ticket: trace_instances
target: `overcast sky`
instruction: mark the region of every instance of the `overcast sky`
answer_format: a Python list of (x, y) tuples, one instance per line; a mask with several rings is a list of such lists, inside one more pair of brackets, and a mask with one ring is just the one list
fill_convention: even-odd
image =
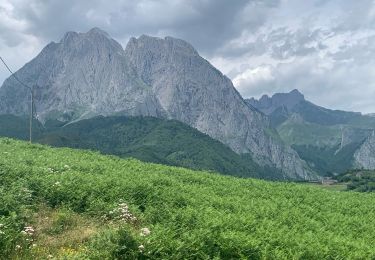
[[(200, 0), (110, 0), (92, 0), (88, 1), (70, 0), (0, 0), (0, 54), (15, 71), (38, 54), (49, 41), (59, 41), (66, 31), (86, 32), (93, 27), (100, 27), (125, 46), (130, 37), (145, 34), (164, 37), (168, 35), (184, 39), (194, 45), (200, 54), (233, 80), (235, 86), (245, 98), (278, 92), (285, 92), (297, 88), (311, 101), (322, 106), (338, 109), (360, 111), (366, 113), (375, 112), (375, 0)], [(0, 83), (8, 76), (7, 71), (0, 66)]]

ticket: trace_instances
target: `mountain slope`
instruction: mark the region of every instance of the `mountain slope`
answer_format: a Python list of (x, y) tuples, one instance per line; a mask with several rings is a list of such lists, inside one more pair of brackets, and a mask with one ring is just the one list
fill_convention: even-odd
[[(104, 156), (92, 152), (67, 149), (59, 149), (0, 138), (0, 190), (4, 196), (0, 196), (1, 230), (5, 235), (0, 235), (0, 250), (6, 259), (47, 259), (49, 254), (58, 259), (188, 259), (193, 257), (204, 259), (373, 259), (375, 255), (373, 244), (375, 239), (374, 210), (375, 194), (329, 191), (316, 187), (291, 183), (269, 182), (250, 179), (243, 179), (190, 170)], [(26, 228), (27, 235), (21, 235)]]
[(279, 93), (275, 94), (271, 97), (264, 95), (260, 100), (252, 99), (247, 100), (247, 104), (261, 111), (269, 116), (272, 124), (277, 130), (283, 141), (292, 146), (305, 161), (313, 168), (322, 174), (342, 173), (352, 168), (360, 168), (375, 169), (374, 160), (375, 162), (375, 144), (370, 137), (375, 128), (375, 119), (369, 115), (363, 115), (359, 113), (327, 109), (316, 105), (306, 100), (302, 94), (296, 89), (288, 93)]
[[(111, 154), (123, 157), (132, 157), (144, 161), (203, 170), (209, 170), (236, 176), (275, 179), (283, 179), (287, 178), (274, 169), (268, 168), (262, 168), (252, 161), (250, 155), (238, 155), (228, 147), (191, 127), (178, 121), (161, 119), (149, 117), (104, 117), (100, 116), (65, 125), (60, 122), (47, 121), (43, 127), (38, 121), (34, 122), (35, 127), (33, 133), (34, 141), (54, 146), (96, 150), (106, 154)], [(27, 140), (29, 131), (27, 119), (9, 115), (0, 115), (0, 136), (16, 138)]]
[(373, 130), (370, 136), (366, 138), (362, 144), (356, 152), (355, 151), (354, 158), (354, 164), (357, 168), (362, 169), (375, 169), (375, 130)]
[[(200, 56), (192, 46), (184, 41), (168, 37), (163, 39), (146, 36), (131, 39), (125, 50), (115, 41), (99, 29), (95, 28), (86, 33), (67, 33), (59, 43), (51, 43), (34, 59), (16, 72), (16, 76), (31, 85), (36, 85), (36, 106), (40, 120), (55, 119), (71, 121), (92, 117), (96, 115), (133, 115), (152, 116), (178, 120), (189, 125), (229, 146), (235, 153), (248, 154), (261, 166), (274, 167), (282, 171), (284, 175), (296, 179), (313, 179), (317, 177), (291, 148), (282, 144), (271, 128), (267, 117), (248, 106), (233, 86), (230, 80)], [(21, 88), (13, 78), (8, 78), (0, 89), (0, 112), (21, 115), (27, 113), (27, 91)]]

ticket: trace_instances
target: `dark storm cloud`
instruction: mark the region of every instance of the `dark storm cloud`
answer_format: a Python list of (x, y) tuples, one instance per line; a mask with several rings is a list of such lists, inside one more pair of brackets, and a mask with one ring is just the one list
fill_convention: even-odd
[(118, 39), (124, 39), (142, 34), (160, 35), (167, 34), (189, 40), (195, 46), (202, 51), (210, 52), (221, 46), (227, 41), (240, 35), (244, 27), (257, 29), (266, 19), (265, 13), (268, 9), (277, 7), (278, 0), (261, 1), (257, 0), (238, 0), (234, 1), (220, 0), (191, 0), (179, 1), (171, 0), (153, 1), (149, 0), (133, 1), (122, 1), (116, 0), (109, 2), (105, 0), (81, 1), (67, 0), (63, 1), (59, 0), (46, 1), (42, 0), (30, 0), (21, 5), (17, 5), (12, 13), (14, 18), (25, 21), (27, 25), (26, 33), (36, 35), (46, 40), (59, 39), (65, 31), (86, 31), (93, 27), (99, 27), (107, 31), (114, 37)]

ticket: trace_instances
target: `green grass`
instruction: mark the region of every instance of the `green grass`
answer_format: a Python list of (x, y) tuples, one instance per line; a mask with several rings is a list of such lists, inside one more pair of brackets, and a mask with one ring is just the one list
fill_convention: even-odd
[[(371, 259), (375, 258), (375, 208), (375, 194), (330, 191), (301, 184), (272, 182), (252, 179), (245, 179), (186, 169), (142, 162), (132, 159), (122, 159), (93, 152), (43, 146), (9, 139), (0, 139), (0, 222), (1, 226), (0, 249), (3, 259), (46, 259), (50, 253), (56, 259)], [(119, 203), (129, 204), (129, 214), (137, 219), (124, 221), (119, 218)], [(27, 236), (20, 234), (24, 227), (31, 225), (36, 232)], [(142, 228), (148, 228), (152, 233), (144, 237), (140, 235)], [(25, 241), (31, 237), (33, 241)]]

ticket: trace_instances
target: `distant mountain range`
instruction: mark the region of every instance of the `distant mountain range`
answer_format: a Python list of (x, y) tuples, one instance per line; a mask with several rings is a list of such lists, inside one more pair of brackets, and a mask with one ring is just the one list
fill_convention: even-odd
[(375, 126), (375, 117), (354, 112), (327, 109), (316, 105), (306, 100), (302, 94), (296, 89), (288, 93), (279, 93), (275, 94), (271, 97), (264, 95), (258, 100), (253, 98), (245, 100), (249, 105), (260, 111), (269, 117), (271, 121), (271, 125), (276, 128), (280, 136), (285, 143), (292, 146), (299, 154), (301, 158), (307, 161), (311, 167), (322, 174), (341, 173), (351, 168), (375, 169), (375, 138), (374, 134)]
[[(197, 51), (185, 41), (169, 37), (163, 39), (144, 35), (138, 38), (131, 38), (125, 49), (102, 30), (95, 28), (85, 33), (67, 32), (59, 43), (52, 42), (43, 49), (40, 54), (15, 73), (16, 77), (31, 86), (35, 86), (35, 105), (39, 120), (44, 123), (50, 120), (57, 120), (67, 123), (100, 116), (149, 116), (180, 121), (221, 142), (239, 155), (250, 156), (249, 165), (253, 165), (254, 160), (260, 167), (273, 168), (280, 172), (280, 176), (292, 179), (304, 180), (317, 179), (317, 175), (293, 149), (282, 141), (267, 116), (247, 104), (234, 87), (230, 80), (199, 55)], [(29, 113), (29, 92), (11, 76), (4, 83), (0, 89), (0, 114), (9, 114), (21, 116)]]

